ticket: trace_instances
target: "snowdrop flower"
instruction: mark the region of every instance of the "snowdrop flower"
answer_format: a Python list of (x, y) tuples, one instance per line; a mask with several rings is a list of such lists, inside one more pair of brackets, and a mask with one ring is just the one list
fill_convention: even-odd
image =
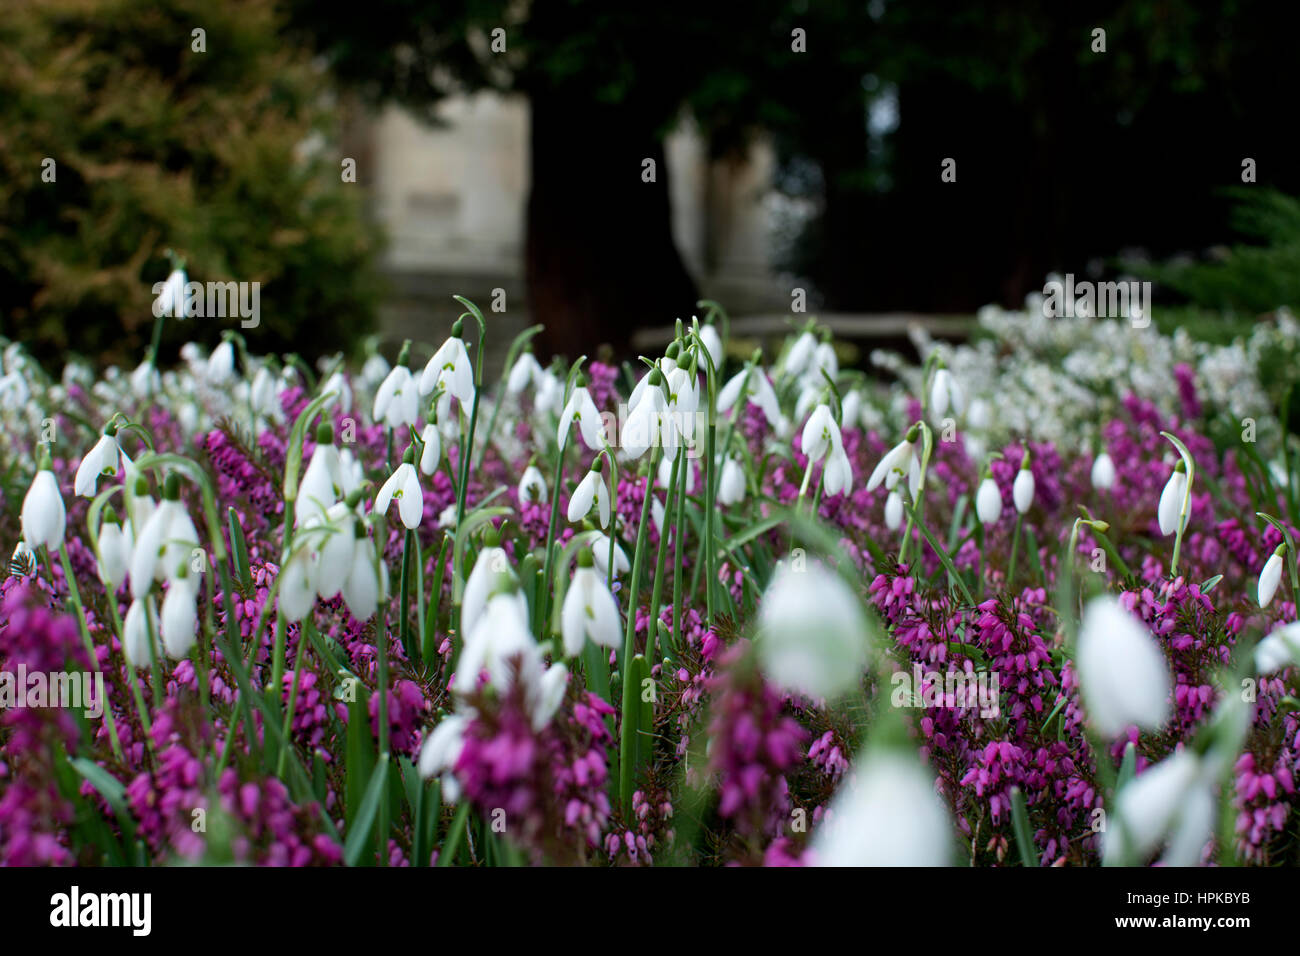
[(861, 419), (862, 407), (862, 398), (858, 390), (850, 390), (844, 395), (841, 407), (841, 428), (850, 429), (857, 427)]
[(381, 422), (392, 429), (415, 424), (419, 410), (419, 390), (407, 364), (409, 353), (409, 341), (403, 347), (397, 365), (390, 370), (375, 393), (371, 418), (376, 422)]
[(1277, 628), (1259, 642), (1254, 651), (1254, 658), (1256, 669), (1260, 675), (1270, 674), (1300, 662), (1300, 622), (1293, 622)]
[(528, 688), (527, 700), (531, 717), (531, 726), (535, 732), (540, 732), (550, 721), (562, 702), (567, 688), (569, 674), (568, 669), (564, 664), (558, 663), (550, 666), (538, 677), (533, 677)]
[(745, 498), (746, 482), (744, 471), (734, 458), (729, 457), (723, 462), (717, 490), (717, 500), (723, 505), (730, 505), (738, 503)]
[(597, 451), (602, 450), (605, 445), (603, 424), (598, 410), (585, 384), (577, 384), (574, 389), (561, 414), (557, 434), (557, 441), (561, 450), (566, 447), (571, 427), (574, 422), (578, 422), (584, 443), (590, 450)]
[(1113, 487), (1116, 479), (1116, 473), (1114, 464), (1108, 453), (1104, 451), (1099, 453), (1093, 463), (1091, 470), (1091, 481), (1094, 488), (1098, 490), (1108, 490)]
[(319, 394), (323, 395), (333, 393), (334, 397), (327, 402), (325, 407), (337, 406), (344, 414), (350, 412), (353, 401), (353, 391), (346, 377), (341, 370), (336, 370), (320, 385)]
[(152, 306), (154, 317), (160, 317), (165, 316), (183, 319), (187, 317), (185, 306), (185, 291), (187, 283), (187, 276), (183, 266), (178, 266), (170, 272)]
[(649, 448), (659, 444), (663, 432), (669, 425), (664, 421), (669, 408), (662, 392), (663, 376), (659, 369), (655, 367), (643, 378), (629, 399), (630, 412), (624, 422), (620, 443), (623, 452), (630, 459), (640, 458)]
[(282, 569), (278, 580), (279, 586), (278, 607), (288, 623), (300, 621), (311, 611), (315, 604), (317, 593), (313, 579), (312, 556), (312, 547), (300, 543)]
[(818, 344), (814, 349), (809, 362), (802, 374), (804, 381), (808, 383), (824, 383), (826, 378), (833, 380), (838, 376), (838, 360), (833, 346), (825, 341)]
[(43, 544), (51, 552), (57, 551), (63, 544), (66, 526), (66, 512), (56, 479), (50, 468), (49, 452), (42, 451), (42, 462), (24, 498), (21, 513), (23, 539), (29, 548), (34, 551)]
[(1187, 516), (1182, 515), (1183, 502), (1187, 489), (1187, 479), (1184, 462), (1180, 459), (1163, 489), (1158, 506), (1158, 520), (1161, 533), (1166, 536), (1176, 532), (1181, 524), (1185, 529)]
[(901, 528), (904, 514), (904, 510), (902, 498), (898, 491), (894, 490), (890, 492), (886, 500), (884, 514), (886, 527), (890, 530), (896, 531)]
[(253, 377), (249, 390), (249, 403), (255, 413), (277, 422), (283, 419), (283, 410), (279, 402), (275, 375), (264, 363), (257, 370)]
[(460, 787), (452, 772), (464, 747), (464, 734), (471, 718), (460, 714), (451, 714), (438, 723), (424, 740), (418, 761), (418, 771), (423, 779), (440, 778), (443, 800), (452, 803), (460, 800)]
[(811, 841), (816, 865), (826, 867), (898, 866), (944, 866), (952, 860), (951, 823), (935, 792), (932, 777), (914, 757), (895, 750), (871, 751), (833, 798), (828, 815)]
[(805, 330), (797, 338), (786, 355), (783, 369), (788, 375), (799, 376), (806, 370), (813, 358), (818, 343), (811, 331)]
[(558, 410), (563, 400), (564, 385), (555, 375), (545, 370), (537, 383), (536, 392), (533, 401), (534, 410), (539, 414), (544, 414)]
[(888, 490), (893, 490), (899, 478), (906, 473), (908, 478), (912, 499), (916, 500), (920, 487), (920, 462), (916, 447), (919, 431), (914, 425), (907, 433), (903, 441), (895, 446), (882, 457), (868, 480), (867, 491), (874, 491), (883, 482)]
[(515, 583), (505, 575), (499, 575), (495, 587), (500, 588), (489, 597), (484, 612), (468, 633), (453, 681), (453, 689), (461, 695), (475, 691), (479, 674), (487, 670), (490, 685), (503, 692), (509, 689), (516, 675), (515, 660), (519, 658), (524, 670), (519, 676), (527, 680), (532, 676), (540, 677), (540, 661), (536, 658), (537, 648), (529, 627), (527, 603)]
[(488, 543), (480, 553), (466, 581), (461, 603), (461, 630), (463, 634), (469, 634), (486, 609), (491, 588), (499, 575), (511, 575), (511, 570), (507, 554), (497, 543), (495, 532), (488, 532)]
[(986, 526), (996, 523), (1000, 518), (1003, 506), (1000, 491), (996, 483), (991, 476), (986, 473), (976, 493), (976, 513), (981, 523)]
[(195, 644), (197, 630), (196, 585), (191, 577), (183, 576), (175, 579), (170, 583), (161, 608), (161, 636), (164, 649), (169, 657), (178, 660), (184, 657)]
[(1032, 471), (1029, 466), (1029, 453), (1026, 451), (1012, 488), (1013, 501), (1016, 511), (1021, 514), (1026, 513), (1032, 505), (1035, 492), (1035, 481)]
[(1093, 725), (1102, 736), (1112, 739), (1133, 724), (1145, 730), (1155, 730), (1162, 726), (1168, 714), (1170, 683), (1167, 665), (1161, 649), (1146, 627), (1113, 597), (1105, 595), (1094, 598), (1085, 608), (1076, 653), (1077, 668), (1086, 710)]
[(100, 580), (111, 593), (125, 581), (131, 557), (131, 542), (129, 536), (117, 522), (116, 517), (109, 508), (98, 537), (97, 573)]
[(130, 375), (130, 384), (132, 391), (137, 398), (144, 399), (157, 392), (161, 389), (161, 377), (150, 358), (146, 358)]
[(333, 427), (329, 422), (320, 424), (316, 434), (316, 445), (307, 467), (304, 471), (297, 492), (297, 518), (295, 524), (300, 526), (313, 519), (324, 520), (327, 512), (341, 497), (343, 480), (340, 455), (333, 443)]
[(652, 497), (651, 506), (651, 512), (653, 521), (658, 534), (663, 535), (665, 522), (666, 512), (663, 499), (656, 495)]
[(447, 338), (427, 364), (420, 379), (419, 388), (420, 395), (428, 395), (441, 383), (445, 385), (446, 390), (464, 405), (472, 400), (474, 392), (473, 370), (464, 341), (461, 337), (463, 322), (459, 319), (454, 323), (451, 335)]
[[(610, 551), (610, 538), (604, 534), (596, 533), (591, 540), (591, 546), (595, 567), (603, 578), (609, 578), (609, 570), (608, 563)], [(630, 563), (628, 557), (619, 544), (614, 543), (614, 576), (617, 577), (630, 571)]]
[(152, 623), (155, 634), (157, 630), (157, 621), (152, 612), (148, 610), (146, 600), (136, 599), (131, 603), (123, 622), (123, 639), (122, 644), (124, 656), (131, 667), (136, 668), (149, 665), (151, 661), (150, 646), (150, 627)]
[[(667, 488), (671, 482), (673, 460), (665, 456), (661, 460), (655, 482), (660, 486)], [(688, 494), (695, 490), (695, 470), (689, 457), (681, 463), (685, 474), (685, 486)]]
[(228, 383), (234, 376), (235, 354), (232, 343), (228, 339), (217, 346), (209, 356), (206, 367), (206, 377), (212, 384), (221, 385)]
[(353, 528), (354, 544), (351, 564), (343, 581), (341, 594), (353, 618), (359, 621), (366, 621), (375, 614), (380, 600), (386, 596), (388, 588), (387, 568), (384, 562), (376, 560), (376, 551), (372, 541), (365, 533), (363, 523), (356, 521)]
[(111, 424), (105, 428), (98, 441), (83, 458), (78, 468), (74, 481), (74, 494), (88, 498), (94, 498), (97, 491), (98, 478), (102, 476), (115, 476), (119, 472), (122, 460), (127, 457), (121, 452), (116, 436), (116, 425)]
[(426, 424), (421, 436), (423, 446), (420, 459), (420, 471), (426, 475), (432, 475), (436, 471), (441, 460), (442, 441), (436, 423), (431, 422)]
[(951, 407), (955, 415), (959, 416), (965, 411), (966, 403), (964, 391), (958, 382), (946, 368), (940, 367), (934, 374), (931, 386), (930, 405), (935, 418), (942, 419)]
[(723, 357), (723, 345), (720, 335), (712, 324), (700, 327), (699, 336), (710, 358), (715, 369), (720, 370)]
[(1161, 844), (1168, 842), (1168, 851), (1162, 862), (1174, 866), (1191, 866), (1199, 862), (1202, 849), (1212, 836), (1215, 814), (1212, 765), (1184, 747), (1139, 774), (1121, 790), (1116, 799), (1116, 818), (1103, 836), (1103, 854), (1106, 859), (1133, 862), (1144, 860)]
[(1260, 574), (1257, 593), (1259, 606), (1264, 609), (1270, 604), (1279, 586), (1283, 570), (1283, 556), (1286, 551), (1286, 544), (1280, 544), (1270, 556)]
[(390, 366), (380, 353), (372, 352), (363, 364), (361, 371), (361, 379), (367, 386), (372, 388), (382, 382), (390, 372)]
[(353, 564), (356, 540), (353, 530), (353, 520), (347, 520), (352, 513), (346, 502), (340, 501), (331, 506), (323, 521), (314, 521), (306, 530), (314, 529), (313, 581), (317, 593), (322, 600), (330, 600), (341, 592), (343, 583)]
[(570, 522), (579, 522), (591, 511), (594, 501), (598, 510), (601, 528), (607, 528), (609, 524), (611, 505), (609, 491), (602, 474), (603, 468), (602, 459), (598, 458), (592, 468), (575, 489), (570, 499), (567, 510), (567, 517)]
[(175, 580), (184, 565), (189, 563), (193, 549), (198, 547), (198, 533), (189, 515), (179, 500), (179, 480), (175, 474), (168, 476), (164, 486), (164, 499), (152, 513), (141, 528), (132, 552), (129, 574), (133, 598), (140, 599), (147, 595), (154, 581)]
[(696, 440), (695, 429), (699, 398), (695, 374), (687, 368), (679, 367), (665, 375), (665, 387), (667, 391), (667, 411), (662, 420), (661, 434), (665, 457), (670, 458), (675, 454), (680, 444), (693, 449)]
[(522, 476), (517, 489), (518, 497), (521, 503), (532, 502), (538, 504), (545, 504), (547, 500), (547, 488), (545, 480), (540, 470), (534, 465), (530, 464), (525, 470)]
[(423, 494), (418, 475), (413, 464), (414, 458), (413, 446), (408, 446), (402, 462), (381, 487), (376, 497), (374, 508), (379, 514), (385, 514), (394, 498), (399, 502), (399, 514), (402, 524), (409, 530), (413, 530), (419, 526), (423, 515)]
[(530, 348), (524, 350), (516, 360), (507, 377), (507, 392), (511, 394), (517, 394), (530, 386), (540, 388), (544, 373)]
[(768, 422), (779, 432), (784, 419), (775, 392), (764, 371), (760, 368), (751, 366), (743, 369), (727, 382), (719, 393), (717, 401), (717, 412), (724, 413), (733, 407), (741, 396), (741, 391), (743, 386), (747, 398), (752, 398), (762, 411)]
[(823, 485), (827, 495), (847, 494), (852, 485), (852, 468), (843, 446), (841, 433), (828, 406), (820, 403), (806, 422), (801, 436), (801, 448), (812, 463), (828, 455), (823, 471)]
[(588, 638), (597, 646), (615, 648), (621, 644), (620, 615), (618, 605), (606, 584), (606, 576), (597, 574), (594, 568), (594, 556), (585, 548), (579, 555), (578, 566), (563, 602), (561, 617), (561, 632), (566, 656), (572, 657), (580, 654)]
[(782, 562), (760, 604), (758, 632), (755, 641), (761, 669), (773, 683), (788, 691), (814, 698), (833, 698), (858, 687), (868, 656), (868, 623), (859, 601), (841, 577), (815, 563), (801, 569)]

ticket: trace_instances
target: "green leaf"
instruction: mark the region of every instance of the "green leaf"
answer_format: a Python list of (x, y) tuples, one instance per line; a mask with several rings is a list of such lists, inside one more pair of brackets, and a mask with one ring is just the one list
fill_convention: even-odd
[(356, 866), (362, 855), (370, 845), (370, 837), (379, 809), (381, 800), (385, 799), (388, 779), (389, 764), (389, 754), (381, 754), (367, 786), (361, 805), (348, 829), (344, 854), (345, 863), (349, 866)]

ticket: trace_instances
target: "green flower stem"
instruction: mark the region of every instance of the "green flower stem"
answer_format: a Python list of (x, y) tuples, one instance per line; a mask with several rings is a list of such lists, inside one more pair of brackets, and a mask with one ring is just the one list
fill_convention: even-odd
[(1012, 539), (1012, 544), (1007, 577), (1007, 583), (1008, 587), (1013, 587), (1018, 553), (1019, 541), (1021, 534), (1023, 515), (1018, 512), (1013, 530)]
[[(675, 563), (673, 578), (673, 635), (674, 651), (680, 650), (682, 643), (681, 631), (683, 618), (682, 599), (682, 590), (685, 577), (684, 563), (686, 551), (684, 532), (685, 528), (686, 484), (690, 468), (690, 461), (683, 459), (676, 487), (676, 520), (673, 524)], [(666, 525), (668, 512), (666, 507), (665, 518)]]
[[(89, 655), (89, 666), (98, 672), (99, 668), (94, 646), (88, 627), (77, 583), (67, 553), (66, 544), (61, 542), (58, 551), (73, 608), (86, 649)], [(111, 708), (107, 701), (102, 701), (106, 725), (108, 729), (113, 751), (119, 760), (124, 759)]]
[(552, 590), (550, 586), (552, 565), (554, 556), (556, 532), (559, 519), (560, 493), (563, 471), (565, 444), (560, 444), (557, 451), (557, 457), (551, 490), (552, 504), (545, 549), (545, 557), (543, 565), (543, 579), (542, 597), (538, 607), (534, 609), (534, 618), (533, 629), (535, 634), (541, 635), (546, 622), (549, 618)]
[(670, 526), (667, 517), (674, 502), (674, 498), (685, 448), (682, 447), (674, 459), (669, 484), (666, 495), (664, 527), (660, 529), (660, 536), (655, 565), (653, 590), (649, 609), (650, 615), (648, 625), (646, 660), (651, 667), (656, 663), (656, 643), (664, 577), (664, 570)]
[[(144, 735), (145, 745), (152, 760), (155, 756), (151, 734), (151, 722), (134, 666), (126, 660), (128, 678), (132, 695)], [(117, 608), (115, 594), (108, 594), (108, 603), (115, 630), (120, 640), (124, 644), (124, 629), (122, 620)]]
[[(637, 722), (637, 690), (631, 679), (631, 665), (635, 650), (635, 631), (637, 602), (644, 559), (646, 531), (654, 482), (662, 452), (661, 446), (655, 445), (646, 477), (641, 516), (634, 554), (632, 572), (628, 590), (628, 604), (623, 653), (620, 660), (620, 670), (622, 677), (622, 717), (620, 729), (620, 761), (619, 765), (620, 795), (625, 812), (631, 812), (635, 762)], [(652, 620), (650, 630), (655, 626)]]
[[(313, 626), (309, 615), (302, 623), (293, 672), (293, 677), (288, 705), (286, 709), (283, 725), (283, 735), (286, 741), (291, 740), (292, 726), (296, 706), (305, 648), (308, 642), (306, 635), (306, 628)], [(281, 747), (277, 762), (276, 777), (283, 777), (286, 757), (289, 747)]]

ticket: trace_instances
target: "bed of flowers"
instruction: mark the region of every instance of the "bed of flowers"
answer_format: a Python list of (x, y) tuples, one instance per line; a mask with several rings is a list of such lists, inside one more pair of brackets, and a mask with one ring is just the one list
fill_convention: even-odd
[[(1214, 348), (1128, 320), (1046, 319), (1032, 300), (1023, 312), (985, 311), (971, 345), (917, 340), (922, 363), (876, 353), (870, 373), (841, 367), (835, 343), (813, 322), (797, 326), (773, 354), (744, 354), (721, 308), (707, 301), (662, 353), (619, 366), (582, 357), (542, 366), (521, 334), (500, 370), (482, 368), (492, 318), (462, 298), (463, 314), (444, 343), (408, 344), (392, 366), (376, 353), (359, 366), (251, 354), (235, 332), (209, 354), (187, 345), (178, 368), (158, 369), (151, 353), (133, 372), (70, 364), (53, 378), (13, 342), (3, 350), (0, 537), (13, 551), (0, 602), (0, 864), (521, 865), (1103, 865), (1297, 862), (1295, 765), (1300, 755), (1296, 524), (1300, 522), (1300, 473), (1261, 356), (1294, 349), (1298, 327), (1285, 311), (1262, 321), (1250, 341)], [(56, 674), (81, 674), (98, 693), (74, 707), (55, 699)]]

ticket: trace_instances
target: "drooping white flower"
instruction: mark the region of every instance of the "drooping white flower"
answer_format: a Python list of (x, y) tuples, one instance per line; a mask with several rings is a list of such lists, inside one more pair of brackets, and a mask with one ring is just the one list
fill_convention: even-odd
[(279, 578), (278, 609), (288, 623), (301, 621), (312, 609), (315, 603), (317, 594), (313, 580), (312, 567), (312, 549), (305, 545), (298, 545), (281, 571)]
[(913, 756), (890, 750), (882, 752), (869, 751), (863, 763), (854, 769), (832, 801), (827, 816), (811, 841), (815, 865), (826, 867), (901, 866), (944, 866), (952, 860), (952, 825), (934, 789), (933, 777)]
[(91, 450), (84, 456), (78, 467), (74, 481), (74, 494), (88, 498), (95, 498), (98, 480), (101, 476), (114, 476), (118, 474), (123, 460), (127, 457), (122, 453), (116, 437), (116, 428), (105, 430)]
[(901, 495), (896, 490), (890, 492), (886, 500), (884, 512), (886, 527), (891, 530), (898, 531), (903, 525), (904, 509)]
[(419, 388), (420, 395), (429, 395), (441, 382), (447, 391), (464, 405), (472, 401), (474, 389), (473, 370), (464, 341), (454, 329), (452, 335), (447, 338), (427, 364), (421, 376)]
[(1163, 861), (1168, 865), (1189, 866), (1199, 862), (1201, 851), (1212, 836), (1214, 823), (1213, 778), (1206, 763), (1185, 747), (1140, 773), (1117, 794), (1115, 816), (1103, 836), (1103, 854), (1106, 859), (1134, 863), (1142, 861), (1163, 843), (1169, 842), (1169, 850)]
[(1287, 547), (1282, 543), (1270, 556), (1260, 574), (1257, 593), (1259, 606), (1264, 609), (1270, 604), (1279, 586), (1283, 570), (1283, 554)]
[(345, 502), (340, 501), (331, 506), (323, 522), (317, 521), (305, 528), (315, 535), (312, 569), (315, 589), (322, 600), (329, 600), (341, 592), (346, 577), (353, 564), (356, 542), (350, 511)]
[(491, 589), (498, 575), (511, 573), (508, 556), (504, 549), (494, 543), (482, 548), (466, 581), (462, 597), (460, 626), (462, 633), (469, 634), (485, 611)]
[(130, 560), (131, 550), (131, 543), (123, 528), (115, 522), (104, 524), (98, 538), (97, 571), (100, 581), (112, 592), (125, 581)]
[(131, 374), (130, 383), (132, 391), (137, 398), (143, 399), (158, 392), (161, 388), (161, 377), (153, 363), (150, 359), (146, 358)]
[(423, 493), (416, 470), (413, 464), (405, 458), (413, 458), (413, 451), (408, 449), (403, 461), (381, 487), (375, 499), (375, 510), (381, 514), (385, 514), (394, 498), (398, 501), (400, 521), (408, 529), (413, 530), (419, 526), (423, 515)]
[(841, 427), (845, 429), (857, 428), (860, 420), (862, 411), (862, 395), (854, 388), (848, 391), (843, 397), (841, 405)]
[(1003, 505), (1000, 491), (996, 483), (991, 476), (985, 476), (981, 482), (976, 494), (976, 514), (982, 524), (987, 526), (996, 523), (1000, 518)]
[(733, 458), (727, 457), (723, 463), (718, 481), (717, 494), (718, 503), (728, 506), (744, 500), (746, 488), (746, 481), (743, 468)]
[(718, 413), (725, 413), (740, 399), (742, 387), (748, 398), (752, 398), (763, 412), (769, 424), (775, 427), (784, 420), (775, 392), (765, 373), (761, 368), (751, 367), (742, 370), (726, 383), (718, 395), (717, 406)]
[(1076, 662), (1086, 711), (1091, 722), (1102, 736), (1112, 739), (1133, 724), (1145, 730), (1155, 730), (1164, 724), (1169, 708), (1170, 680), (1165, 658), (1148, 629), (1113, 597), (1103, 594), (1091, 600), (1085, 609), (1077, 645)]
[(566, 448), (572, 424), (577, 420), (584, 443), (590, 450), (599, 451), (604, 447), (604, 430), (599, 411), (585, 385), (580, 385), (575, 387), (561, 414), (557, 434), (557, 441), (561, 449)]
[(524, 471), (517, 488), (518, 498), (521, 503), (527, 503), (546, 504), (548, 492), (544, 477), (539, 469), (534, 465), (530, 464)]
[(868, 623), (858, 599), (838, 575), (814, 563), (802, 569), (782, 562), (760, 604), (759, 627), (755, 642), (761, 668), (772, 682), (786, 690), (816, 698), (833, 698), (858, 686), (868, 658)]
[(433, 475), (441, 461), (442, 447), (441, 437), (436, 423), (427, 423), (420, 437), (423, 444), (420, 460), (420, 471), (426, 475)]
[(1032, 505), (1035, 492), (1035, 481), (1032, 470), (1026, 466), (1022, 466), (1015, 479), (1012, 490), (1014, 507), (1021, 514), (1026, 513)]
[(1257, 644), (1254, 651), (1254, 659), (1257, 672), (1261, 675), (1267, 675), (1300, 662), (1300, 622), (1293, 622), (1276, 628)]
[[(388, 580), (386, 565), (380, 560), (376, 569), (376, 554), (374, 545), (370, 538), (362, 534), (355, 541), (351, 565), (342, 583), (342, 596), (353, 618), (359, 621), (366, 621), (375, 614), (380, 600), (387, 594)], [(361, 528), (357, 525), (353, 535), (360, 534)]]
[(152, 622), (156, 634), (157, 624), (156, 618), (147, 608), (147, 602), (142, 599), (135, 599), (130, 605), (123, 621), (123, 636), (122, 647), (125, 658), (134, 669), (147, 666), (151, 663), (150, 646), (150, 618), (155, 618)]
[(195, 644), (197, 631), (197, 621), (195, 579), (189, 576), (172, 579), (163, 601), (161, 611), (161, 636), (164, 649), (169, 657), (179, 660), (184, 657)]
[(1116, 479), (1116, 472), (1114, 464), (1108, 453), (1104, 451), (1098, 454), (1092, 465), (1090, 476), (1093, 487), (1098, 490), (1107, 490), (1113, 487)]
[(317, 442), (307, 467), (303, 472), (297, 492), (297, 511), (296, 524), (301, 526), (311, 519), (323, 520), (327, 512), (341, 497), (343, 482), (339, 450), (333, 445), (332, 426), (325, 424), (317, 432)]
[(228, 340), (219, 344), (213, 351), (209, 357), (206, 366), (206, 376), (209, 382), (216, 385), (224, 385), (234, 378), (235, 353), (232, 343)]
[(606, 577), (595, 572), (593, 555), (585, 551), (579, 556), (579, 563), (564, 599), (561, 615), (561, 632), (566, 656), (573, 657), (581, 653), (587, 638), (598, 646), (617, 647), (621, 644), (620, 615), (618, 605), (606, 584)]
[(801, 451), (812, 461), (818, 461), (830, 450), (835, 442), (840, 438), (839, 429), (828, 406), (824, 403), (818, 405), (805, 424), (801, 438)]
[(799, 376), (805, 371), (812, 360), (817, 346), (817, 340), (810, 331), (804, 331), (796, 339), (786, 354), (783, 368), (786, 373), (792, 376)]
[(712, 325), (704, 325), (699, 330), (700, 339), (709, 355), (715, 369), (720, 370), (723, 357), (723, 344), (717, 329)]
[(525, 350), (519, 355), (511, 369), (507, 378), (507, 392), (511, 394), (517, 394), (530, 386), (536, 388), (540, 387), (543, 371), (531, 350)]
[(324, 395), (333, 393), (334, 397), (325, 403), (325, 408), (336, 406), (345, 414), (351, 411), (353, 400), (353, 390), (342, 370), (336, 370), (327, 377), (320, 387), (319, 393)]
[(525, 669), (521, 676), (527, 681), (530, 676), (541, 677), (536, 644), (529, 627), (527, 603), (519, 590), (498, 590), (489, 597), (484, 611), (467, 635), (452, 683), (454, 692), (462, 695), (474, 691), (479, 674), (486, 670), (490, 685), (502, 692), (508, 690), (516, 676), (515, 662), (521, 663)]
[(155, 581), (174, 580), (189, 563), (194, 549), (198, 548), (198, 534), (192, 520), (179, 499), (179, 494), (173, 477), (169, 479), (164, 491), (164, 499), (152, 513), (141, 528), (132, 551), (129, 573), (132, 596), (137, 599), (145, 597)]
[(414, 378), (404, 362), (400, 362), (388, 372), (376, 392), (372, 412), (372, 419), (393, 429), (415, 424), (419, 414), (419, 391)]
[(556, 663), (548, 667), (540, 675), (533, 678), (528, 689), (527, 698), (533, 732), (540, 732), (550, 721), (562, 702), (567, 688), (569, 675), (568, 668), (562, 663)]
[(43, 544), (52, 553), (58, 550), (63, 543), (66, 526), (66, 511), (55, 476), (46, 463), (36, 474), (24, 498), (21, 513), (21, 521), (23, 538), (28, 547), (35, 550)]
[[(609, 577), (609, 570), (610, 538), (604, 534), (597, 533), (593, 536), (591, 545), (594, 563), (596, 568), (602, 577)], [(613, 548), (614, 558), (614, 576), (617, 577), (630, 571), (630, 563), (628, 557), (619, 544), (615, 543)]]
[(452, 772), (458, 760), (464, 745), (464, 734), (471, 718), (461, 714), (451, 714), (438, 723), (426, 737), (422, 745), (417, 767), (420, 775), (425, 779), (440, 778), (443, 801), (458, 802), (460, 794), (460, 787)]
[(558, 410), (563, 400), (564, 385), (554, 374), (544, 370), (537, 384), (532, 406), (537, 414), (543, 415)]
[(163, 316), (183, 319), (187, 317), (185, 306), (185, 291), (187, 283), (186, 271), (182, 268), (174, 268), (169, 274), (153, 304), (153, 314), (157, 317)]
[(1158, 506), (1158, 520), (1161, 533), (1167, 536), (1176, 532), (1180, 523), (1186, 525), (1186, 516), (1182, 514), (1183, 503), (1187, 488), (1187, 477), (1180, 460), (1163, 489)]
[(601, 528), (607, 528), (609, 524), (611, 505), (609, 491), (601, 471), (592, 469), (582, 480), (575, 489), (570, 499), (566, 513), (569, 522), (581, 521), (591, 510), (594, 502), (598, 510)]
[(867, 490), (874, 491), (883, 482), (888, 490), (892, 491), (900, 477), (906, 474), (908, 476), (909, 488), (915, 501), (920, 485), (920, 463), (916, 448), (917, 432), (912, 428), (903, 440), (884, 455), (868, 479)]
[(951, 407), (954, 414), (960, 416), (966, 409), (965, 394), (959, 383), (946, 368), (939, 368), (934, 374), (931, 386), (930, 405), (935, 418), (942, 419)]

